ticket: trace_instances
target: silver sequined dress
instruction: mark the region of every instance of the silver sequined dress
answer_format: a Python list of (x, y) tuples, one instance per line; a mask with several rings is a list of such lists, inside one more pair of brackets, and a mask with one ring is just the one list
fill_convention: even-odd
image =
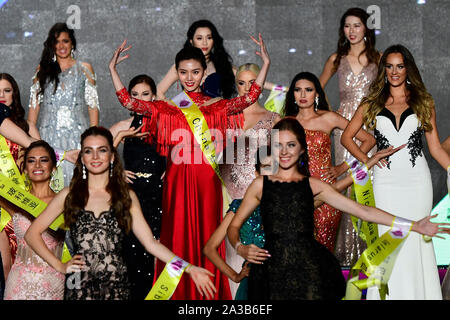
[[(31, 86), (30, 107), (36, 107), (38, 103), (40, 107), (39, 116), (37, 125), (41, 138), (53, 146), (67, 150), (80, 148), (80, 136), (89, 126), (89, 120), (88, 107), (93, 108), (99, 108), (98, 96), (96, 86), (91, 81), (95, 83), (96, 77), (78, 60), (73, 66), (59, 74), (59, 83), (55, 94), (53, 82), (48, 83), (43, 94), (38, 94), (40, 89), (38, 80)], [(64, 162), (63, 165), (65, 186), (69, 185), (72, 175), (74, 166), (70, 163)]]
[[(347, 56), (343, 56), (337, 71), (339, 80), (340, 106), (337, 112), (348, 120), (351, 120), (363, 97), (368, 93), (370, 85), (377, 75), (377, 65), (373, 63), (364, 66), (359, 74), (354, 74), (348, 61)], [(349, 215), (345, 212), (342, 217), (337, 237), (335, 254), (342, 266), (350, 267), (356, 262), (362, 252), (365, 250), (366, 246), (364, 242), (355, 232)], [(334, 147), (335, 165), (338, 165), (350, 156), (348, 150), (343, 147), (340, 142), (342, 130), (334, 130)]]

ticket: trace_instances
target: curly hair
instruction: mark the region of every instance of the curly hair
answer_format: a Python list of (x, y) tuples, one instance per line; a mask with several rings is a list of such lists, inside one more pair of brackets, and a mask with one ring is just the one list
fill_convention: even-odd
[(390, 90), (390, 85), (386, 78), (386, 61), (388, 56), (393, 53), (401, 53), (407, 74), (406, 91), (407, 89), (407, 102), (414, 112), (421, 123), (421, 128), (427, 131), (432, 130), (431, 120), (432, 109), (434, 105), (434, 101), (432, 97), (428, 92), (422, 80), (421, 76), (411, 52), (402, 45), (398, 44), (389, 47), (384, 52), (379, 64), (377, 76), (370, 86), (368, 95), (362, 99), (360, 105), (368, 105), (364, 111), (363, 118), (364, 124), (370, 129), (374, 129), (376, 125), (376, 116), (384, 108), (387, 101), (391, 95)]
[[(90, 136), (101, 136), (105, 138), (114, 157), (112, 169), (112, 175), (109, 179), (106, 190), (110, 195), (110, 208), (114, 211), (120, 227), (128, 233), (131, 228), (131, 216), (130, 212), (131, 202), (131, 198), (129, 192), (129, 187), (124, 178), (124, 172), (119, 155), (113, 145), (113, 136), (107, 128), (93, 126), (87, 129), (81, 136), (81, 150), (83, 149), (85, 139)], [(78, 214), (84, 209), (88, 201), (89, 196), (88, 183), (88, 176), (85, 180), (82, 177), (83, 166), (81, 160), (83, 151), (81, 151), (75, 164), (73, 176), (69, 188), (69, 192), (65, 200), (64, 207), (64, 213), (65, 225), (69, 226), (75, 222)]]
[(190, 26), (187, 32), (187, 39), (184, 45), (184, 48), (193, 46), (191, 42), (197, 29), (200, 28), (209, 28), (211, 32), (213, 40), (213, 47), (210, 53), (210, 59), (213, 63), (217, 73), (221, 76), (221, 89), (223, 98), (228, 99), (232, 97), (236, 94), (235, 79), (232, 67), (232, 58), (227, 52), (223, 45), (223, 38), (221, 37), (213, 23), (208, 20), (198, 20)]

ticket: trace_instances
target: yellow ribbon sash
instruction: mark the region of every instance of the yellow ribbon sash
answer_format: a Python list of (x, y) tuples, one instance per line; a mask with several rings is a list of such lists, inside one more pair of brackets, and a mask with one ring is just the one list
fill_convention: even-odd
[(286, 98), (286, 94), (287, 88), (283, 86), (279, 85), (277, 85), (272, 88), (268, 98), (264, 104), (265, 109), (269, 110), (269, 111), (281, 114), (283, 109), (285, 100)]
[(225, 215), (231, 203), (231, 199), (219, 172), (219, 167), (216, 161), (216, 152), (206, 120), (199, 108), (191, 98), (183, 91), (171, 100), (179, 108), (186, 118), (186, 119), (191, 130), (205, 157), (215, 172), (222, 184), (223, 214)]
[(190, 264), (180, 258), (175, 256), (172, 260), (168, 262), (149, 293), (145, 299), (146, 300), (169, 300), (173, 294), (183, 274), (186, 269)]
[[(409, 234), (412, 226), (412, 221), (397, 217), (394, 220), (390, 230), (378, 238), (378, 227), (376, 224), (364, 221), (352, 221), (355, 226), (360, 226), (359, 234), (366, 242), (368, 247), (363, 253), (355, 265), (349, 273), (346, 292), (345, 300), (359, 300), (363, 290), (375, 285), (379, 288), (380, 296), (383, 301), (388, 293), (388, 288), (387, 284), (398, 253), (403, 242)], [(374, 207), (375, 204), (369, 170), (366, 165), (352, 157), (345, 162), (349, 165), (349, 169), (354, 183), (355, 196), (358, 203)], [(369, 278), (359, 280), (360, 272), (362, 272)]]

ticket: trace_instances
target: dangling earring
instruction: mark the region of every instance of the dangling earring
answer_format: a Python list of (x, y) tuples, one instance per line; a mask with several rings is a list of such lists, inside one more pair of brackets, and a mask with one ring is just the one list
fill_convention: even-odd
[(56, 54), (55, 53), (52, 59), (53, 62), (56, 62), (57, 60)]
[(71, 51), (71, 56), (73, 60), (74, 58), (74, 50), (72, 46)]
[(113, 173), (113, 161), (111, 161), (110, 164), (110, 170), (109, 177), (112, 177)]
[(87, 176), (86, 175), (86, 169), (84, 163), (82, 166), (82, 179), (85, 180), (86, 180)]
[(319, 97), (317, 96), (315, 97), (314, 110), (317, 111), (319, 103)]
[(386, 75), (384, 81), (385, 79), (385, 83), (387, 83), (388, 82), (387, 77)]
[(366, 43), (367, 39), (366, 36), (364, 36), (364, 40)]
[(406, 82), (409, 86), (411, 83), (408, 77), (406, 80)]

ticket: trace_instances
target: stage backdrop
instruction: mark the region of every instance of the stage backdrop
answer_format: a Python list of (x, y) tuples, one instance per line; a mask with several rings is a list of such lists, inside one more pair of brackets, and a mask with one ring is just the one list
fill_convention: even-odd
[[(110, 78), (107, 66), (114, 49), (126, 38), (133, 47), (130, 52), (131, 58), (117, 67), (124, 82), (128, 82), (136, 74), (147, 73), (159, 82), (174, 62), (175, 53), (183, 46), (189, 25), (196, 20), (209, 19), (214, 23), (225, 40), (225, 46), (233, 58), (235, 67), (247, 62), (261, 62), (254, 53), (256, 47), (249, 37), (261, 32), (266, 42), (272, 61), (268, 79), (273, 82), (288, 85), (292, 76), (301, 71), (310, 71), (319, 76), (326, 60), (336, 49), (339, 21), (346, 9), (357, 6), (365, 9), (375, 4), (375, 11), (371, 11), (378, 27), (377, 36), (377, 48), (382, 51), (390, 45), (399, 43), (404, 45), (412, 51), (427, 87), (436, 101), (438, 128), (442, 142), (449, 134), (450, 113), (448, 107), (450, 96), (448, 81), (450, 77), (450, 0), (355, 1), (339, 0), (210, 0), (113, 0), (109, 1), (93, 0), (0, 0), (0, 72), (10, 72), (19, 83), (24, 106), (28, 105), (30, 85), (49, 29), (56, 22), (67, 21), (74, 26), (78, 45), (77, 58), (91, 63), (97, 74), (99, 95), (101, 108), (100, 123), (105, 126), (110, 126), (116, 122), (129, 116), (128, 112), (118, 104)], [(432, 159), (426, 149), (426, 156), (429, 160), (434, 189), (434, 205), (447, 193), (445, 171)], [(325, 88), (335, 111), (339, 103), (336, 75)], [(175, 84), (168, 93), (169, 98), (178, 91)], [(263, 99), (269, 95), (265, 91)]]

